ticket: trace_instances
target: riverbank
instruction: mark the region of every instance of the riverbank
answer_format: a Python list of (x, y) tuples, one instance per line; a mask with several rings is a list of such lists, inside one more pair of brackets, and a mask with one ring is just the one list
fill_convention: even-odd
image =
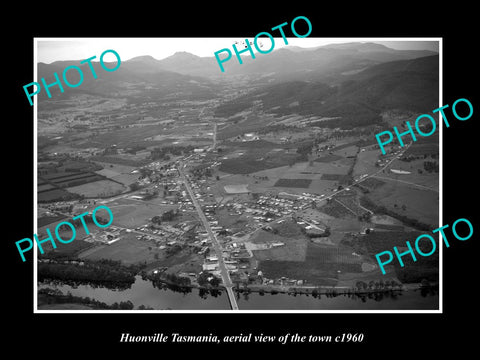
[[(240, 310), (412, 310), (433, 310), (438, 309), (438, 290), (414, 287), (405, 288), (400, 291), (387, 291), (390, 289), (373, 289), (367, 292), (336, 288), (322, 288), (316, 293), (313, 288), (291, 290), (265, 287), (258, 284), (250, 289), (245, 288), (239, 289), (235, 293)], [(210, 288), (193, 285), (186, 287), (177, 287), (159, 282), (155, 285), (137, 275), (135, 283), (129, 288), (121, 290), (91, 285), (70, 285), (59, 281), (38, 283), (38, 289), (48, 288), (59, 291), (58, 295), (66, 295), (70, 293), (75, 297), (83, 298), (74, 305), (70, 302), (75, 300), (61, 297), (60, 301), (45, 301), (40, 296), (38, 304), (40, 310), (66, 310), (70, 309), (87, 310), (84, 306), (95, 307), (88, 299), (99, 301), (113, 307), (117, 304), (130, 302), (134, 304), (133, 310), (231, 310), (229, 300), (223, 287)], [(91, 310), (102, 310), (97, 308)]]
[[(390, 286), (361, 289), (352, 287), (340, 286), (324, 286), (302, 285), (291, 286), (279, 285), (253, 284), (246, 284), (235, 286), (231, 289), (235, 292), (241, 294), (241, 293), (276, 294), (282, 294), (293, 295), (302, 294), (315, 296), (320, 295), (332, 296), (341, 295), (369, 295), (383, 293), (399, 293), (405, 291), (416, 291), (428, 289), (438, 289), (438, 283), (430, 284), (412, 283), (410, 284), (399, 284), (394, 286)], [(201, 286), (197, 283), (193, 283), (186, 285), (181, 285), (162, 279), (156, 279), (156, 281), (161, 283), (168, 287), (172, 287), (177, 290), (191, 291), (193, 289), (198, 289), (204, 291), (225, 291), (226, 289), (222, 284), (217, 287), (211, 286)]]

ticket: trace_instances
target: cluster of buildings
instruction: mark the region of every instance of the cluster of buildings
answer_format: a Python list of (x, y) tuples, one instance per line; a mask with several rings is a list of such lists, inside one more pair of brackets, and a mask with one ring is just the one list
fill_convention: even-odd
[(301, 210), (311, 206), (311, 200), (304, 197), (295, 198), (290, 196), (284, 196), (280, 195), (276, 196), (270, 195), (262, 195), (255, 201), (245, 201), (243, 202), (231, 201), (224, 206), (229, 210), (231, 215), (247, 214), (247, 217), (252, 216), (255, 222), (271, 222), (276, 218), (290, 215), (299, 210)]
[[(142, 240), (150, 240), (157, 241), (159, 237), (163, 237), (171, 239), (176, 239), (185, 232), (180, 228), (165, 224), (156, 225), (154, 224), (146, 224), (136, 228), (135, 230), (140, 231), (147, 234), (137, 235), (137, 239)], [(148, 233), (154, 235), (156, 236), (152, 236), (148, 235)]]
[[(250, 261), (253, 255), (250, 251), (246, 249), (244, 243), (230, 242), (224, 245), (224, 249), (222, 255), (223, 261), (227, 270), (232, 274), (236, 274), (240, 275), (239, 271), (249, 269), (251, 265)], [(209, 255), (205, 257), (202, 267), (202, 271), (207, 271), (215, 275), (220, 277), (221, 275), (219, 267), (219, 260), (217, 255)], [(226, 238), (226, 242), (230, 241)]]
[(110, 245), (117, 241), (119, 242), (122, 229), (114, 226), (115, 225), (110, 225), (107, 230), (103, 230), (95, 233), (92, 233), (92, 232), (83, 239), (84, 241), (92, 243), (95, 242), (99, 242), (103, 244)]
[(49, 210), (51, 212), (56, 212), (54, 211), (63, 212), (69, 212), (72, 208), (74, 205), (78, 203), (78, 201), (59, 201), (61, 202), (47, 203), (42, 204), (41, 208), (45, 210)]

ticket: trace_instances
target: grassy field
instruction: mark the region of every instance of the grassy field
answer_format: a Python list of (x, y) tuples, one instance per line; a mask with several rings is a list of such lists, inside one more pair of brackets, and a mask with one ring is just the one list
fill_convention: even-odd
[(131, 173), (136, 167), (126, 165), (116, 164), (98, 163), (105, 167), (103, 169), (95, 172), (113, 180), (121, 183), (127, 186), (133, 183), (139, 178), (140, 174), (138, 173), (133, 174)]
[(336, 285), (338, 281), (338, 275), (342, 273), (361, 273), (362, 258), (357, 256), (353, 256), (350, 248), (315, 244), (308, 242), (305, 261), (290, 261), (268, 260), (261, 261), (259, 267), (267, 278), (279, 278), (283, 276), (291, 279), (302, 280), (306, 280), (309, 284), (326, 285)]
[(226, 209), (216, 210), (215, 218), (219, 221), (218, 225), (229, 229), (233, 233), (235, 233), (244, 230), (246, 225), (248, 221), (244, 215), (237, 215), (231, 216)]
[(147, 126), (125, 128), (121, 129), (114, 129), (102, 134), (92, 136), (81, 146), (86, 147), (97, 147), (104, 148), (115, 144), (123, 146), (132, 146), (139, 142), (143, 141), (144, 139), (152, 136), (152, 134), (161, 133), (164, 126), (162, 125), (145, 125)]
[(286, 237), (279, 234), (273, 234), (270, 232), (264, 230), (260, 230), (249, 240), (252, 242), (258, 244), (265, 244), (279, 242), (283, 243), (286, 245), (263, 250), (258, 250), (253, 252), (256, 259), (262, 261), (266, 260), (283, 261), (304, 261), (306, 256), (306, 252), (308, 241), (303, 235), (291, 236)]
[(134, 228), (145, 224), (149, 222), (149, 219), (156, 215), (162, 215), (165, 211), (178, 208), (178, 205), (172, 205), (160, 204), (158, 199), (154, 199), (149, 201), (136, 200), (125, 198), (123, 199), (118, 199), (106, 205), (111, 209), (114, 216), (113, 224), (123, 227), (130, 228)]
[(130, 158), (123, 157), (116, 155), (107, 156), (103, 155), (98, 155), (90, 157), (90, 159), (97, 162), (101, 162), (111, 164), (115, 164), (136, 167), (141, 166), (146, 164), (149, 162), (148, 160), (140, 159), (135, 160)]
[(250, 192), (247, 187), (249, 185), (245, 184), (238, 184), (232, 185), (234, 184), (230, 185), (226, 185), (224, 186), (224, 190), (227, 194), (231, 194), (246, 193)]
[(415, 184), (438, 191), (439, 187), (439, 173), (432, 172), (428, 173), (424, 168), (424, 161), (436, 161), (438, 164), (438, 159), (428, 158), (424, 160), (414, 160), (409, 162), (399, 161), (394, 161), (387, 169), (392, 169), (406, 171), (410, 172), (410, 174), (396, 174), (386, 169), (385, 172), (380, 173), (376, 176), (380, 176), (383, 178), (388, 178), (394, 180), (398, 180), (407, 183), (411, 183), (414, 187)]
[(47, 184), (43, 183), (43, 184), (37, 186), (37, 192), (40, 193), (44, 191), (55, 189), (55, 186), (51, 184)]
[(412, 155), (424, 155), (439, 154), (439, 147), (438, 137), (437, 137), (435, 142), (433, 138), (432, 141), (420, 141), (416, 142), (406, 150), (404, 154), (405, 156)]
[(308, 190), (312, 193), (317, 194), (326, 194), (333, 190), (337, 186), (337, 182), (335, 181), (319, 180), (313, 180)]
[[(298, 180), (302, 181), (303, 179), (311, 181), (309, 186), (304, 188), (286, 187), (285, 191), (300, 194), (305, 191), (320, 194), (326, 193), (334, 188), (339, 180), (324, 180), (323, 175), (328, 178), (329, 174), (333, 174), (333, 178), (337, 179), (346, 174), (348, 170), (348, 166), (335, 163), (314, 163), (312, 167), (308, 162), (301, 162), (290, 166), (285, 166), (268, 169), (252, 173), (247, 179), (252, 179), (252, 177), (257, 177), (261, 179), (265, 177), (269, 180), (262, 180), (249, 182), (249, 189), (255, 192), (262, 192), (270, 190), (276, 186), (276, 182), (280, 179), (286, 179), (294, 181)], [(230, 178), (221, 179), (228, 183)], [(238, 180), (234, 177), (232, 177), (232, 182)]]
[(37, 226), (39, 227), (43, 227), (49, 224), (56, 222), (65, 218), (65, 216), (63, 215), (57, 215), (53, 216), (47, 216), (39, 217), (37, 220)]
[(385, 181), (379, 179), (374, 177), (370, 177), (365, 180), (361, 182), (361, 186), (366, 188), (370, 190), (373, 190), (378, 188), (385, 184)]
[(289, 179), (279, 178), (274, 185), (276, 187), (284, 187), (303, 188), (308, 188), (313, 180), (307, 179)]
[(358, 150), (358, 147), (354, 145), (352, 146), (340, 146), (333, 149), (333, 155), (336, 155), (342, 157), (346, 157), (355, 156)]
[(397, 213), (420, 221), (426, 223), (434, 225), (438, 225), (439, 209), (439, 195), (437, 192), (426, 190), (419, 188), (412, 188), (410, 185), (397, 182), (386, 182), (384, 185), (371, 192), (368, 196), (376, 203), (382, 205), (391, 210)]
[(49, 190), (38, 193), (38, 197), (37, 198), (39, 202), (57, 201), (62, 200), (62, 199), (71, 197), (72, 194), (71, 194), (63, 189), (52, 189), (54, 190)]
[(339, 203), (335, 198), (320, 208), (321, 211), (333, 217), (338, 218), (356, 218), (357, 215), (354, 212), (355, 212), (352, 208), (353, 212), (347, 209), (349, 208), (342, 205), (343, 203), (341, 199), (339, 199)]
[(269, 121), (271, 119), (266, 119), (266, 117), (259, 117), (253, 114), (248, 114), (246, 119), (236, 124), (231, 123), (218, 129), (217, 135), (217, 139), (222, 140), (228, 139), (236, 136), (255, 131), (264, 129), (267, 124), (266, 121)]
[(322, 174), (321, 176), (321, 180), (325, 180), (338, 181), (342, 180), (347, 175), (339, 174)]
[(66, 172), (54, 173), (43, 175), (39, 178), (41, 185), (46, 185), (44, 184), (48, 182), (52, 184), (57, 187), (66, 187), (79, 185), (104, 179), (104, 177), (100, 175), (93, 172), (87, 171), (81, 171), (79, 172)]
[(382, 153), (377, 149), (374, 150), (368, 150), (359, 153), (355, 165), (353, 172), (353, 176), (359, 176), (365, 174), (370, 174), (374, 173), (380, 169), (374, 165), (377, 160), (378, 156)]
[[(77, 238), (70, 243), (64, 244), (59, 241), (55, 241), (57, 247), (54, 250), (49, 241), (41, 245), (46, 254), (47, 253), (53, 252), (67, 256), (75, 257), (79, 255), (79, 254), (87, 249), (92, 247), (92, 243), (87, 242)], [(61, 232), (60, 235), (63, 239), (67, 240), (71, 237), (71, 233), (67, 235), (66, 233)], [(39, 240), (46, 238), (46, 234), (45, 236), (39, 236)], [(54, 229), (51, 229), (52, 234), (55, 239)], [(37, 255), (41, 256), (40, 251), (38, 251)]]
[(386, 215), (372, 215), (371, 218), (371, 222), (375, 224), (390, 225), (402, 225), (402, 223), (398, 220), (390, 216)]
[(337, 155), (329, 154), (325, 154), (327, 155), (322, 155), (317, 158), (314, 160), (315, 162), (328, 163), (342, 159), (342, 157)]
[[(424, 278), (430, 281), (438, 281), (439, 258), (437, 249), (435, 253), (428, 257), (417, 256), (417, 260), (415, 263), (410, 255), (402, 258), (405, 267), (401, 267), (399, 263), (396, 259), (389, 264), (385, 266), (386, 276), (392, 276), (397, 275), (399, 280), (406, 283), (419, 282)], [(414, 231), (407, 232), (405, 231), (384, 231), (380, 232), (374, 232), (356, 239), (354, 243), (356, 247), (368, 252), (371, 256), (372, 260), (376, 262), (375, 258), (375, 254), (385, 251), (392, 251), (393, 246), (397, 246), (400, 252), (407, 251), (406, 243), (407, 239), (412, 245), (421, 233)], [(431, 250), (431, 245), (426, 243), (419, 244), (423, 251), (427, 253)], [(380, 273), (380, 269), (378, 269), (377, 273)]]
[(164, 251), (156, 249), (155, 245), (151, 242), (136, 239), (135, 234), (131, 233), (125, 235), (119, 240), (110, 245), (98, 247), (98, 251), (88, 252), (88, 256), (80, 257), (93, 260), (104, 259), (119, 260), (126, 264), (132, 264), (145, 261), (148, 263), (155, 261), (155, 252), (160, 254)]
[(128, 189), (125, 186), (109, 180), (101, 180), (81, 185), (68, 188), (66, 189), (70, 192), (80, 194), (86, 197), (104, 197), (113, 195), (118, 194)]
[(278, 154), (274, 156), (271, 155), (267, 157), (260, 153), (256, 154), (249, 153), (237, 158), (222, 160), (220, 167), (220, 171), (233, 174), (247, 174), (256, 172), (267, 169), (275, 168), (293, 163), (299, 158), (299, 155), (294, 153), (286, 154)]

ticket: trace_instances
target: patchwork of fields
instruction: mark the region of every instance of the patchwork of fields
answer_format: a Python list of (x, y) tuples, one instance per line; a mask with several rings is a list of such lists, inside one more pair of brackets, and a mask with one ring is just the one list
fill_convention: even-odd
[(312, 243), (308, 243), (304, 261), (267, 260), (261, 261), (259, 267), (267, 278), (278, 278), (283, 276), (291, 279), (304, 280), (311, 284), (335, 286), (338, 281), (338, 275), (341, 273), (362, 273), (362, 264), (364, 260), (361, 256), (352, 255), (351, 249), (337, 246), (320, 245)]
[(72, 194), (78, 194), (87, 197), (103, 197), (118, 194), (127, 189), (126, 187), (119, 183), (108, 179), (109, 178), (97, 172), (85, 171), (79, 171), (77, 172), (63, 172), (46, 174), (38, 177), (37, 186), (38, 199), (40, 202), (67, 199), (72, 197)]

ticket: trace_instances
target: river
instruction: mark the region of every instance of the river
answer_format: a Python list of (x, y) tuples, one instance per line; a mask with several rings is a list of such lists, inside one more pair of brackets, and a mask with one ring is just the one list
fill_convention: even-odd
[[(310, 295), (291, 295), (278, 293), (274, 295), (267, 293), (262, 296), (258, 293), (240, 294), (237, 301), (240, 310), (434, 310), (438, 308), (439, 295), (437, 291), (423, 294), (419, 291), (405, 291), (394, 296), (388, 294), (375, 298), (364, 298), (343, 296), (329, 297), (325, 295), (315, 298)], [(224, 291), (217, 296), (208, 295), (200, 297), (198, 289), (194, 289), (189, 293), (176, 292), (169, 289), (160, 289), (153, 287), (152, 283), (137, 276), (135, 282), (130, 289), (122, 290), (113, 290), (102, 287), (95, 288), (88, 285), (82, 285), (75, 287), (64, 284), (39, 284), (39, 288), (49, 287), (59, 289), (65, 294), (70, 291), (74, 296), (89, 297), (108, 304), (124, 301), (131, 301), (137, 309), (140, 304), (154, 309), (191, 310), (230, 310), (228, 298)]]

